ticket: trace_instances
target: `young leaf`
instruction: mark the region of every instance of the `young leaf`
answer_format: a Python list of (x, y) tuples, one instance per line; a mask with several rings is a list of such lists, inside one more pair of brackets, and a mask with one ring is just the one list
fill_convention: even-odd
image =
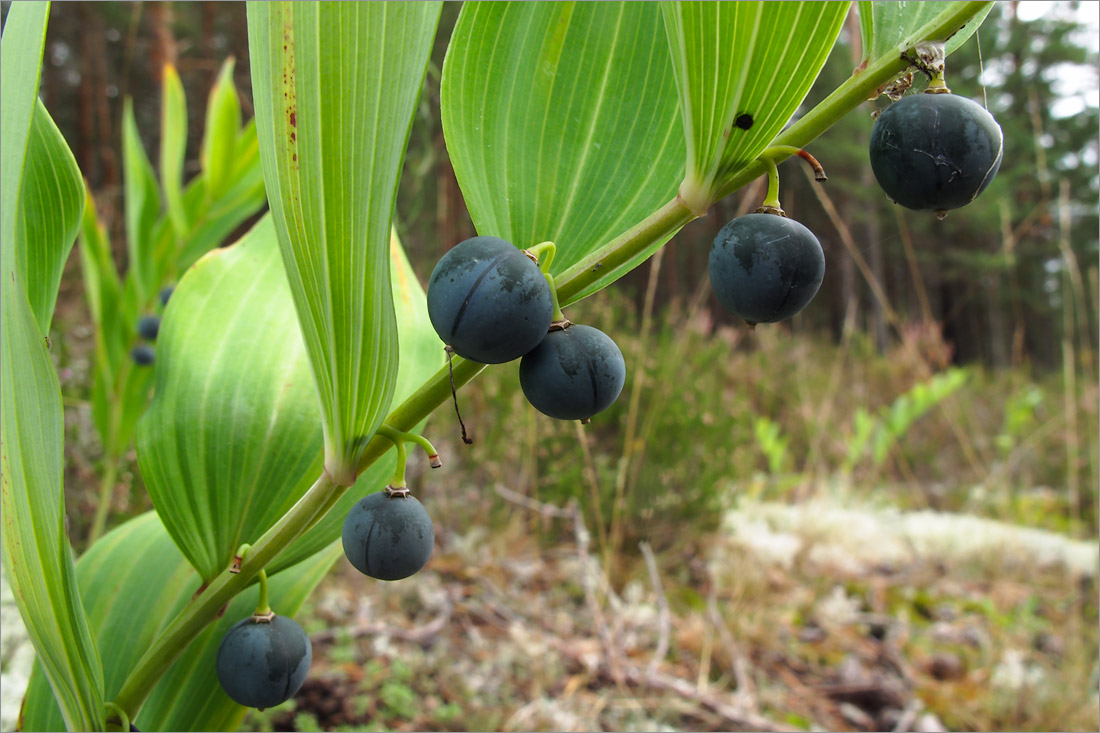
[[(676, 92), (667, 50), (657, 42), (663, 32), (659, 9), (655, 4), (631, 2), (571, 3), (520, 3), (466, 2), (463, 7), (448, 49), (441, 84), (441, 115), (448, 151), (475, 227), (480, 234), (498, 236), (524, 248), (549, 239), (558, 245), (551, 271), (559, 274), (672, 199), (682, 175), (684, 148), (676, 106)], [(606, 285), (648, 257), (663, 240), (614, 271), (609, 270), (598, 284), (569, 299), (575, 300)]]
[[(915, 42), (921, 41), (919, 30), (942, 13), (955, 10), (960, 3), (940, 0), (933, 0), (918, 2), (903, 0), (892, 0), (888, 2), (872, 2), (868, 0), (859, 0), (858, 7), (861, 34), (863, 38), (863, 57), (861, 68), (866, 66), (873, 60), (891, 54), (897, 55)], [(992, 3), (985, 3), (985, 7), (945, 42), (945, 54), (951, 54), (975, 33), (992, 8)]]
[[(113, 259), (105, 228), (100, 224), (90, 192), (85, 191), (85, 202), (80, 231), (79, 243), (84, 289), (93, 323), (97, 331), (105, 329), (104, 314), (111, 314), (111, 321), (118, 306), (121, 286), (119, 275)], [(105, 334), (96, 338), (97, 346), (106, 343), (107, 338)]]
[(42, 102), (38, 100), (35, 107), (25, 162), (16, 235), (17, 269), (23, 276), (27, 294), (42, 334), (48, 334), (62, 272), (80, 226), (85, 194), (82, 179), (73, 154)]
[(188, 223), (182, 200), (182, 180), (187, 138), (187, 121), (186, 98), (180, 78), (174, 66), (168, 64), (163, 68), (162, 85), (160, 166), (161, 182), (167, 204), (169, 217), (177, 237), (181, 237), (188, 231)]
[(399, 174), (442, 3), (251, 2), (248, 6), (249, 46), (261, 157), (269, 200), (321, 406), (326, 470), (339, 485), (353, 484), (357, 460), (387, 412), (392, 398), (398, 363), (397, 332), (389, 281), (389, 236)]
[(137, 303), (144, 303), (152, 297), (156, 287), (156, 263), (152, 255), (153, 241), (153, 230), (160, 208), (160, 198), (154, 173), (141, 141), (134, 116), (132, 100), (127, 99), (124, 105), (122, 132), (124, 191), (127, 248), (129, 257), (129, 269), (127, 279), (132, 280)]
[(241, 127), (241, 109), (233, 78), (235, 59), (231, 56), (224, 63), (210, 92), (206, 116), (206, 125), (201, 154), (201, 158), (206, 181), (205, 201), (209, 202), (220, 197), (229, 178), (229, 174), (235, 164), (234, 149), (238, 132)]
[[(173, 543), (154, 512), (147, 512), (109, 532), (82, 557), (76, 568), (76, 576), (87, 606), (90, 626), (103, 653), (105, 688), (109, 699), (117, 693), (130, 670), (168, 622), (180, 611), (200, 586), (200, 579)], [(142, 730), (236, 730), (245, 710), (224, 695), (213, 671), (217, 648), (226, 630), (255, 609), (258, 593), (255, 586), (236, 597), (221, 618), (201, 633), (157, 684), (135, 722)], [(276, 613), (292, 617), (341, 552), (338, 542), (307, 560), (277, 574), (269, 574), (269, 599)], [(23, 730), (62, 731), (66, 728), (40, 669), (37, 664), (28, 686), (22, 716)]]
[(662, 11), (678, 87), (687, 149), (687, 171), (679, 195), (694, 211), (706, 211), (727, 178), (754, 161), (790, 120), (817, 77), (839, 33), (850, 2), (662, 2)]

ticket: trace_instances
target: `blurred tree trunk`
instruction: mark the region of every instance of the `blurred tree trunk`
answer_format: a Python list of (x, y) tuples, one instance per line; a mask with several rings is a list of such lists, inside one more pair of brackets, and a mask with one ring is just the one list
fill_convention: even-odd
[(174, 13), (171, 2), (153, 2), (148, 4), (148, 13), (153, 33), (155, 39), (150, 52), (150, 59), (155, 77), (159, 80), (161, 71), (167, 63), (178, 67), (178, 50), (172, 27)]
[[(884, 293), (888, 293), (883, 252), (883, 245), (881, 241), (877, 210), (866, 211), (863, 220), (863, 240), (869, 251), (869, 264), (873, 277), (881, 286)], [(884, 306), (872, 293), (870, 304), (871, 330), (877, 350), (881, 353), (885, 351), (887, 344), (887, 327)], [(869, 164), (863, 167), (861, 173), (861, 191), (877, 191), (877, 183)]]

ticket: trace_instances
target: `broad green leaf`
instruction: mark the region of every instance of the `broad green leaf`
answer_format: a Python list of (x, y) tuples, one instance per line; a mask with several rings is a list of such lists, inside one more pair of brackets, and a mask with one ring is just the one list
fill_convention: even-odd
[(182, 237), (189, 227), (182, 199), (182, 179), (186, 148), (188, 124), (185, 93), (179, 76), (174, 66), (168, 64), (163, 68), (162, 85), (160, 159), (161, 182), (171, 223), (176, 235)]
[(679, 194), (691, 208), (700, 211), (707, 209), (726, 179), (755, 160), (790, 120), (811, 87), (836, 40), (850, 4), (846, 2), (662, 2), (662, 10), (679, 91), (680, 105), (687, 144), (687, 172)]
[[(21, 193), (39, 197), (37, 208), (48, 209), (47, 190), (25, 180), (25, 171), (37, 169), (42, 151), (35, 116), (36, 98), (48, 12), (46, 3), (27, 3), (10, 7), (3, 33), (0, 85), (0, 121), (3, 127), (2, 222), (0, 229), (0, 331), (0, 425), (0, 531), (3, 547), (3, 561), (18, 607), (67, 726), (75, 730), (98, 730), (102, 728), (103, 688), (102, 670), (76, 585), (70, 548), (64, 528), (63, 458), (64, 425), (59, 384), (39, 322), (27, 296), (25, 264), (17, 246), (18, 216), (22, 210)], [(28, 250), (39, 255), (60, 243), (29, 241)], [(37, 222), (29, 221), (24, 233), (35, 232)], [(42, 299), (51, 304), (56, 298), (56, 290)], [(46, 312), (43, 323), (48, 324), (53, 312)]]
[(201, 156), (206, 183), (206, 201), (220, 198), (235, 162), (234, 155), (237, 135), (241, 125), (241, 109), (233, 78), (235, 59), (231, 56), (224, 63), (210, 92), (206, 116), (206, 124)]
[(397, 331), (389, 282), (389, 237), (399, 175), (441, 8), (438, 2), (309, 3), (251, 2), (248, 6), (249, 47), (261, 159), (276, 230), (321, 405), (326, 470), (339, 484), (351, 484), (359, 457), (390, 407), (398, 365)]
[[(104, 654), (105, 688), (109, 698), (117, 693), (131, 669), (164, 627), (177, 615), (200, 586), (200, 579), (179, 552), (153, 512), (148, 512), (114, 529), (92, 547), (77, 565), (76, 575), (88, 609), (89, 623)], [(217, 648), (226, 629), (255, 610), (258, 588), (255, 584), (232, 601), (223, 616), (201, 633), (158, 683), (134, 722), (143, 730), (212, 731), (236, 729), (245, 711), (222, 693), (214, 669)], [(336, 543), (307, 560), (269, 578), (270, 601), (276, 613), (293, 616), (342, 551)], [(36, 666), (26, 693), (23, 714), (23, 730), (51, 731), (64, 730), (63, 722), (40, 670)]]
[[(659, 6), (649, 3), (466, 2), (449, 45), (441, 83), (441, 116), (449, 155), (474, 224), (480, 234), (502, 237), (523, 248), (548, 240), (557, 244), (552, 273), (561, 273), (674, 198), (683, 173), (684, 149), (673, 74), (665, 44)], [(661, 245), (660, 241), (571, 300), (599, 289), (639, 264)]]
[(25, 162), (16, 235), (17, 271), (22, 273), (27, 294), (42, 334), (48, 334), (62, 272), (80, 226), (85, 195), (82, 178), (71, 150), (40, 99), (35, 106)]
[[(886, 2), (860, 0), (858, 7), (864, 52), (861, 67), (865, 67), (874, 60), (889, 55), (895, 56), (921, 40), (919, 30), (943, 12), (956, 8), (960, 3), (940, 0), (933, 0), (917, 2), (909, 0), (893, 0)], [(992, 8), (992, 2), (945, 42), (945, 51), (948, 55), (960, 47), (975, 33)]]
[(36, 105), (49, 4), (48, 2), (23, 2), (11, 6), (3, 28), (3, 35), (0, 53), (0, 127), (4, 141), (0, 149), (0, 237), (6, 247), (15, 242), (20, 190), (33, 117)]
[[(210, 579), (226, 568), (241, 543), (254, 541), (296, 502), (321, 472), (323, 435), (316, 393), (282, 262), (272, 217), (266, 217), (234, 246), (210, 253), (193, 266), (175, 289), (158, 335), (156, 395), (139, 427), (137, 446), (143, 479), (169, 533), (203, 578)], [(442, 353), (426, 315), (425, 298), (396, 240), (393, 244), (393, 298), (397, 305), (404, 363), (397, 381), (403, 398), (442, 365)], [(383, 487), (394, 466), (391, 455), (360, 476), (359, 489), (345, 494), (343, 511), (334, 511), (294, 548), (279, 557), (274, 567), (282, 567), (321, 549), (337, 536), (347, 507), (367, 492)]]
[(151, 298), (157, 286), (155, 272), (156, 264), (152, 255), (153, 231), (160, 208), (160, 197), (154, 172), (141, 141), (134, 116), (132, 100), (127, 99), (124, 105), (122, 131), (122, 147), (127, 248), (129, 257), (129, 269), (127, 279), (133, 281), (134, 293), (137, 303), (143, 303)]

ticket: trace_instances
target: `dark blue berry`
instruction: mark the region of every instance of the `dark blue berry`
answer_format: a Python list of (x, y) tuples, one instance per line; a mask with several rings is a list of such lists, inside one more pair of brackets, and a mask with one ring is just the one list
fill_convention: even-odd
[(161, 317), (154, 315), (143, 316), (138, 322), (137, 327), (138, 334), (144, 339), (148, 341), (155, 341), (158, 335)]
[(570, 325), (563, 330), (552, 330), (537, 347), (522, 358), (520, 365), (520, 380), (522, 389), (530, 404), (545, 415), (562, 420), (586, 420), (610, 406), (619, 396), (625, 381), (626, 367), (621, 351), (612, 339), (598, 329), (583, 325)]
[(244, 706), (262, 709), (275, 706), (291, 698), (302, 685), (311, 665), (312, 653), (310, 640), (300, 625), (288, 617), (276, 615), (267, 622), (250, 617), (238, 622), (227, 631), (218, 648), (216, 664), (217, 675), (222, 688), (231, 699)]
[(884, 109), (875, 123), (870, 142), (870, 163), (879, 185), (893, 201), (908, 208), (918, 210), (946, 211), (964, 206), (980, 194), (994, 178), (1000, 167), (1003, 155), (1003, 133), (997, 122), (982, 106), (971, 100), (948, 93), (932, 94), (923, 93), (906, 97)]
[(166, 286), (160, 290), (159, 294), (159, 298), (162, 306), (166, 306), (174, 290), (174, 286)]
[(133, 348), (131, 355), (135, 363), (140, 366), (148, 366), (153, 364), (155, 360), (155, 351), (153, 347), (145, 344), (140, 344)]
[(345, 554), (351, 564), (364, 574), (380, 580), (399, 580), (413, 575), (426, 565), (431, 555), (434, 544), (434, 528), (427, 511), (415, 497), (382, 491), (368, 496), (358, 502), (348, 513), (342, 531), (342, 541)]
[(756, 213), (735, 218), (722, 228), (715, 239), (709, 255), (708, 268), (712, 288), (719, 301), (729, 312), (751, 324), (777, 322), (789, 318), (806, 306), (816, 294), (822, 282), (825, 268), (824, 253), (818, 240), (806, 227), (794, 220), (774, 214)]
[(495, 237), (479, 236), (464, 241), (452, 248), (440, 259), (432, 273), (427, 290), (427, 303), (430, 320), (441, 339), (460, 356), (481, 363), (504, 363), (520, 357), (538, 345), (550, 326), (553, 308), (549, 285), (537, 264), (509, 242)]

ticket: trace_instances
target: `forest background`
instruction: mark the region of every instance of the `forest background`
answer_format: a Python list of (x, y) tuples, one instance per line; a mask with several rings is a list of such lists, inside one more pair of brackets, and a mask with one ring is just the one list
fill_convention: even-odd
[[(727, 693), (777, 727), (868, 728), (939, 723), (953, 729), (1097, 729), (1096, 567), (1075, 562), (1097, 535), (1098, 439), (1098, 99), (1096, 28), (1082, 25), (1078, 3), (1052, 3), (1038, 16), (999, 2), (977, 36), (948, 59), (951, 90), (986, 104), (1005, 130), (1005, 156), (998, 178), (976, 202), (944, 219), (894, 206), (879, 190), (866, 160), (874, 104), (853, 113), (810, 146), (831, 179), (820, 187), (793, 164), (782, 167), (784, 208), (819, 236), (826, 252), (827, 277), (814, 303), (789, 323), (749, 332), (724, 311), (708, 290), (706, 259), (712, 238), (728, 219), (759, 204), (763, 182), (750, 185), (680, 232), (660, 254), (609, 289), (572, 308), (615, 335), (628, 363), (628, 383), (619, 402), (584, 431), (537, 416), (522, 400), (514, 365), (490, 370), (458, 394), (476, 443), (463, 447), (452, 412), (439, 409), (428, 428), (453, 469), (432, 484), (445, 503), (432, 583), (442, 602), (423, 590), (367, 589), (341, 564), (301, 616), (312, 619), (320, 668), (294, 702), (247, 718), (246, 727), (283, 729), (570, 728), (656, 724), (674, 729), (722, 729), (731, 723), (707, 696)], [(40, 95), (77, 157), (123, 273), (127, 264), (120, 142), (124, 98), (132, 97), (138, 131), (155, 166), (160, 143), (162, 68), (177, 68), (189, 104), (186, 177), (198, 171), (207, 95), (229, 55), (245, 120), (253, 115), (243, 3), (56, 3), (51, 10)], [(526, 648), (504, 610), (492, 611), (496, 626), (457, 599), (489, 587), (500, 608), (577, 603), (594, 639), (602, 622), (581, 589), (557, 588), (579, 546), (567, 508), (578, 501), (606, 587), (601, 603), (638, 611), (623, 624), (666, 637), (689, 689), (626, 690), (601, 668), (584, 665), (579, 620), (543, 670), (518, 662)], [(402, 175), (395, 224), (421, 282), (448, 247), (474, 234), (445, 149), (439, 114), (439, 75), (459, 3), (446, 3)], [(70, 538), (79, 553), (92, 533), (106, 467), (90, 408), (94, 335), (75, 254), (62, 281), (52, 339), (66, 406), (66, 485)], [(116, 465), (105, 516), (108, 528), (151, 508), (131, 449)], [(853, 17), (804, 107), (846, 78), (861, 56)], [(507, 670), (511, 680), (491, 696), (448, 663), (460, 649), (489, 677)], [(409, 618), (385, 629), (365, 623), (368, 609), (405, 609)], [(510, 643), (478, 647), (468, 628)], [(903, 534), (909, 550), (882, 550)], [(672, 614), (672, 631), (661, 632), (660, 615)]]

